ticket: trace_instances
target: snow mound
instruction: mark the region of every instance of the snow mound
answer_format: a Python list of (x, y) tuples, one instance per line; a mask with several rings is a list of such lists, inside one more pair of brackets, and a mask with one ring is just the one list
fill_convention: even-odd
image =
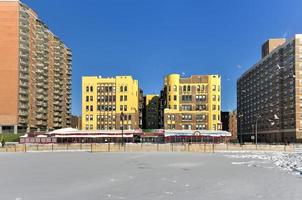
[[(230, 154), (224, 156), (231, 158), (246, 159), (266, 160), (269, 161), (274, 164), (282, 170), (295, 173), (295, 174), (302, 175), (302, 153), (285, 153), (269, 152), (257, 153), (249, 152), (251, 153), (244, 152), (246, 153), (242, 153)], [(236, 164), (238, 165), (242, 164), (251, 163), (251, 161), (249, 162), (232, 162), (232, 164)], [(252, 166), (256, 166), (258, 165), (254, 165)]]

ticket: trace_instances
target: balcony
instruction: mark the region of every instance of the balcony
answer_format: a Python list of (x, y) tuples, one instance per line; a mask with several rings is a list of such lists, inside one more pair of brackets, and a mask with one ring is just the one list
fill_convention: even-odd
[(22, 88), (19, 89), (19, 94), (26, 95), (28, 94), (28, 91)]
[(56, 101), (60, 101), (61, 100), (61, 96), (59, 95), (54, 95), (53, 99)]
[(28, 80), (29, 78), (29, 76), (27, 75), (20, 74), (19, 77), (21, 80)]
[(19, 69), (21, 70), (19, 71), (25, 74), (28, 74), (28, 68), (24, 67), (20, 67)]
[(38, 119), (39, 120), (44, 118), (45, 117), (41, 114), (37, 114), (39, 115), (36, 115), (36, 119)]
[(19, 114), (19, 116), (23, 116), (24, 117), (28, 116), (28, 112), (26, 111), (21, 111), (20, 109)]
[(29, 98), (28, 100), (28, 96), (26, 96), (20, 95), (19, 98), (20, 101), (24, 102), (28, 102)]
[(36, 99), (41, 100), (45, 99), (44, 98), (44, 96), (43, 95), (40, 95), (36, 96)]
[(62, 103), (59, 101), (55, 101), (54, 100), (53, 105), (58, 106), (62, 106)]
[(28, 83), (26, 82), (20, 81), (19, 86), (20, 84), (20, 87), (24, 88), (28, 88)]
[(58, 112), (54, 112), (53, 115), (55, 117), (60, 117), (62, 115)]
[(19, 105), (19, 109), (26, 110), (28, 109), (28, 105), (26, 104), (20, 103)]
[(27, 124), (28, 122), (27, 118), (25, 117), (19, 117), (18, 123), (21, 124)]

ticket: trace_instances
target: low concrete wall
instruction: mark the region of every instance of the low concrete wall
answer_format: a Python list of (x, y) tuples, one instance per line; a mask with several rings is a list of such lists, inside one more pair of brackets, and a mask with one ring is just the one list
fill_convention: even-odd
[(116, 143), (93, 143), (89, 144), (85, 143), (86, 144), (20, 144), (7, 146), (0, 148), (0, 152), (47, 152), (70, 151), (99, 152), (194, 152), (211, 153), (229, 151), (266, 151), (287, 152), (302, 151), (301, 145), (292, 144), (290, 145), (274, 145), (262, 144), (258, 145), (250, 144), (243, 145), (237, 144), (217, 144), (195, 143), (191, 144), (187, 143), (156, 144), (142, 143), (127, 143), (123, 145)]

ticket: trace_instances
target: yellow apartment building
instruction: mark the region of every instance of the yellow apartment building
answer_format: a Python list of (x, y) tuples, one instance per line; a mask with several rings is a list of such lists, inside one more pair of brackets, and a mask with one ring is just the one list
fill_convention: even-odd
[(139, 129), (139, 90), (138, 81), (133, 79), (131, 76), (119, 76), (106, 78), (95, 76), (86, 76), (82, 78), (82, 130), (99, 130), (122, 129), (122, 124), (124, 129)]
[(221, 118), (220, 114), (221, 108), (221, 79), (220, 75), (194, 75), (186, 78), (182, 77), (178, 74), (170, 74), (165, 77), (164, 84), (164, 97), (166, 100), (164, 112), (164, 129), (189, 130), (221, 130)]

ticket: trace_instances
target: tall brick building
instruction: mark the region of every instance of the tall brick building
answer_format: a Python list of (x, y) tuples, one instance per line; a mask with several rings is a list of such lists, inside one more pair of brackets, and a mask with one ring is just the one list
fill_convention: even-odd
[(71, 68), (72, 54), (70, 49), (66, 47), (62, 41), (50, 31), (46, 24), (41, 21), (33, 10), (24, 4), (17, 0), (0, 0), (0, 102), (0, 132), (23, 132), (33, 130), (38, 130), (55, 129), (70, 126), (71, 100)]

